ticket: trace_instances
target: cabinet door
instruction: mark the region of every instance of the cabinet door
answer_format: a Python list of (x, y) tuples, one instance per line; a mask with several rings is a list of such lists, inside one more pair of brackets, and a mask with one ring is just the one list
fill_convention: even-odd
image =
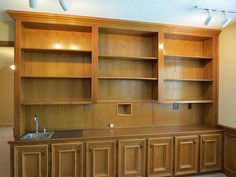
[(123, 140), (119, 141), (118, 146), (118, 176), (121, 177), (145, 177), (145, 169), (146, 161), (145, 157), (146, 153), (146, 143), (145, 139), (136, 139), (134, 140)]
[(100, 141), (96, 142), (88, 142), (86, 145), (86, 176), (89, 177), (114, 177), (116, 173), (115, 168), (116, 170), (116, 141)]
[(15, 146), (14, 149), (14, 170), (15, 168), (14, 175), (16, 177), (48, 177), (48, 149), (47, 145), (31, 145), (27, 146)]
[(175, 137), (175, 175), (180, 175), (197, 173), (198, 171), (198, 165), (199, 145), (199, 138), (197, 135), (193, 136), (179, 136)]
[(148, 176), (151, 177), (157, 177), (172, 176), (173, 172), (173, 137), (164, 137), (160, 138), (152, 138), (148, 139), (148, 168)]
[(83, 177), (83, 147), (82, 143), (68, 144), (64, 143), (66, 144), (53, 144), (52, 147), (52, 177)]
[(218, 170), (222, 169), (221, 168), (221, 136), (222, 138), (221, 134), (210, 134), (208, 135), (202, 135), (200, 136), (201, 140), (200, 149), (200, 171), (203, 172)]

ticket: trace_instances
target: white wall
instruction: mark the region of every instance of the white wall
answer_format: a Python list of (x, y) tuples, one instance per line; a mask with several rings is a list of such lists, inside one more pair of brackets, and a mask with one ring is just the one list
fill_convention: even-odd
[(219, 124), (227, 126), (234, 128), (236, 128), (236, 23), (233, 24), (223, 29), (221, 35), (220, 33), (219, 44), (220, 44), (219, 51), (219, 106)]

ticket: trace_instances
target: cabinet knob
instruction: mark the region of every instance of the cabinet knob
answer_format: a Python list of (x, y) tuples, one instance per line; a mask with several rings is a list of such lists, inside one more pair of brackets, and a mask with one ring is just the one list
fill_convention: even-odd
[(90, 145), (89, 148), (88, 148), (90, 152), (93, 150), (93, 146)]
[(140, 144), (140, 149), (144, 149), (144, 143), (142, 141)]
[(197, 140), (195, 138), (193, 142), (195, 145), (197, 142)]
[(80, 152), (80, 145), (77, 146), (77, 151)]

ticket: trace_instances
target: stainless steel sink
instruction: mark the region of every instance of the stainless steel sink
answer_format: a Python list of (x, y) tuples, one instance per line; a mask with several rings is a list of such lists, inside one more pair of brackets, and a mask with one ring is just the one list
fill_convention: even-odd
[(21, 140), (37, 140), (46, 139), (50, 139), (52, 136), (54, 132), (36, 133), (28, 132), (30, 133), (25, 134), (22, 138), (21, 136)]

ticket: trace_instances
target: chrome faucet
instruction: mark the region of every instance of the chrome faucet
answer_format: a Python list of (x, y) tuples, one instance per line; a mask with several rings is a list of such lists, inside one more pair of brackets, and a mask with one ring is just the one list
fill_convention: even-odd
[(38, 117), (39, 116), (35, 115), (34, 116), (35, 129), (35, 133), (37, 133), (38, 135), (39, 131), (39, 122)]

